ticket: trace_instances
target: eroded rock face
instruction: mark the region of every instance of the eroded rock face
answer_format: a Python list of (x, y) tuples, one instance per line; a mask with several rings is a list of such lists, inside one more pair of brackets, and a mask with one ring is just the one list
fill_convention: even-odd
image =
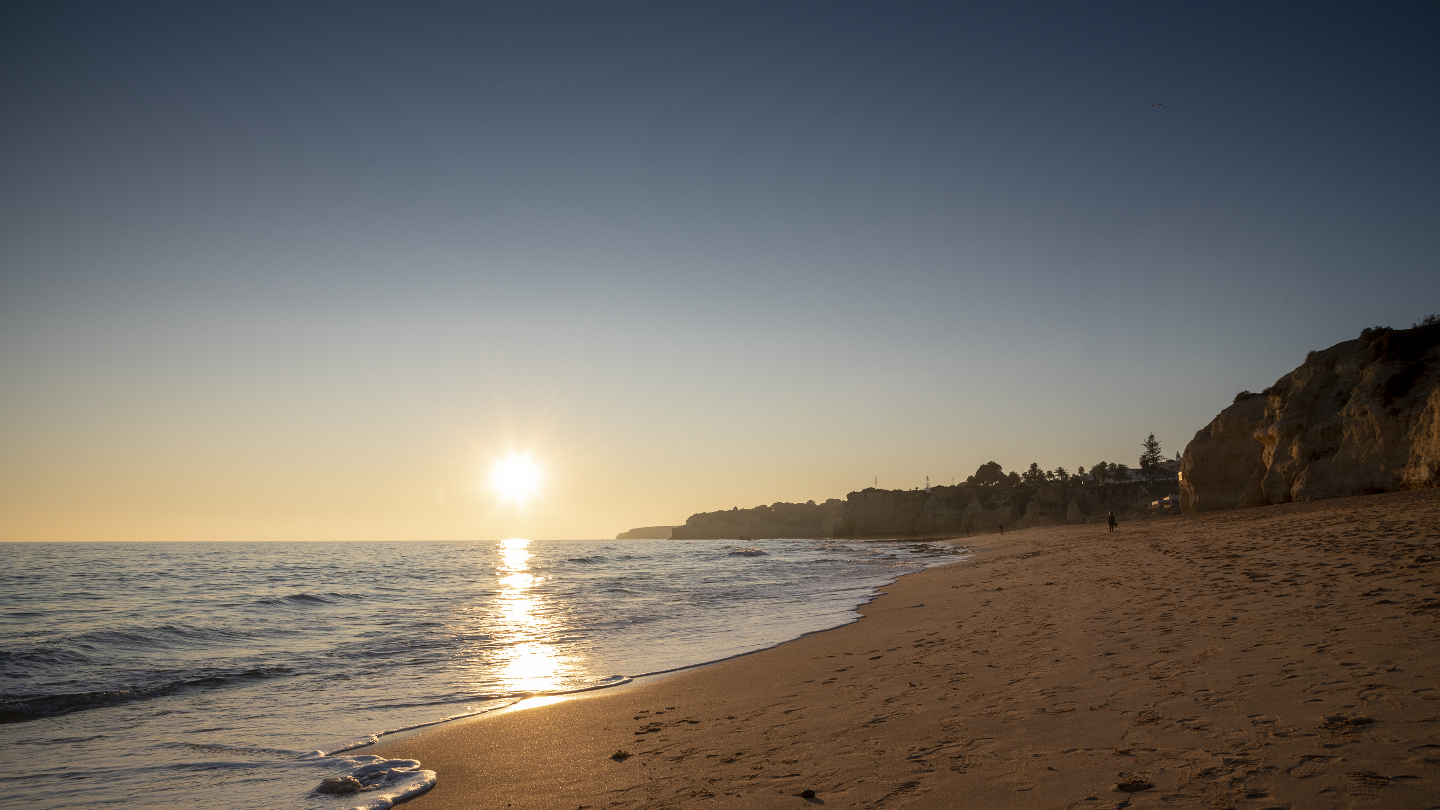
[(1440, 325), (1404, 330), (1369, 330), (1358, 340), (1347, 341), (1308, 356), (1306, 362), (1277, 381), (1265, 394), (1240, 398), (1197, 434), (1185, 451), (1182, 464), (1181, 503), (1183, 511), (1204, 511), (1438, 486), (1440, 482)]
[(1182, 512), (1207, 511), (1250, 507), (1265, 504), (1260, 484), (1264, 472), (1263, 447), (1253, 436), (1265, 414), (1266, 396), (1258, 394), (1241, 398), (1224, 410), (1208, 425), (1197, 433), (1185, 450), (1182, 458), (1180, 490)]

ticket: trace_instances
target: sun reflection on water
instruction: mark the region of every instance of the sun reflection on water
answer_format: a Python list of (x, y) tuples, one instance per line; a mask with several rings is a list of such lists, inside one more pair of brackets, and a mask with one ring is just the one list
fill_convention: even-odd
[(497, 569), (499, 590), (497, 595), (500, 619), (496, 634), (505, 658), (500, 675), (507, 689), (514, 691), (539, 692), (563, 689), (565, 677), (574, 667), (556, 651), (553, 621), (545, 616), (546, 600), (537, 587), (545, 580), (529, 571), (529, 540), (511, 537), (500, 544), (501, 561)]

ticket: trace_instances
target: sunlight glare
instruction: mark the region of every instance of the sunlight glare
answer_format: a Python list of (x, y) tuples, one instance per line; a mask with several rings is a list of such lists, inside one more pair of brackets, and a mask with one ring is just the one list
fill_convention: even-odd
[(490, 484), (503, 500), (522, 503), (538, 492), (542, 476), (540, 467), (532, 458), (526, 455), (512, 454), (507, 457), (496, 461), (491, 471)]

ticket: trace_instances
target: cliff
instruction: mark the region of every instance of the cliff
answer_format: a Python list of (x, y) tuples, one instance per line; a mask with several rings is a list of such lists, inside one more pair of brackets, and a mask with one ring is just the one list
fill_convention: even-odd
[(1261, 486), (1266, 470), (1263, 458), (1263, 445), (1253, 436), (1266, 411), (1267, 396), (1242, 392), (1231, 406), (1224, 410), (1192, 439), (1182, 456), (1180, 491), (1182, 513), (1251, 507), (1267, 503)]
[(672, 539), (826, 538), (831, 537), (843, 503), (837, 499), (830, 499), (821, 504), (810, 501), (804, 504), (778, 502), (769, 506), (764, 505), (742, 510), (737, 507), (727, 511), (700, 513), (690, 516), (683, 526), (674, 527), (670, 535)]
[(671, 539), (673, 526), (652, 526), (632, 529), (618, 534), (615, 539), (620, 540), (653, 539)]
[(1194, 437), (1182, 456), (1181, 507), (1186, 513), (1440, 486), (1440, 324), (1406, 330), (1368, 329), (1358, 338), (1309, 355), (1305, 362), (1261, 394), (1242, 394)]
[(1151, 501), (1176, 492), (1175, 484), (1130, 482), (1103, 485), (1069, 486), (1057, 484), (1029, 485), (978, 485), (936, 486), (929, 492), (918, 490), (882, 490), (870, 488), (849, 494), (833, 536), (846, 538), (962, 535), (998, 532), (1001, 525), (1011, 529), (1085, 522), (1113, 511), (1124, 519), (1148, 512)]
[(846, 500), (830, 499), (821, 504), (776, 503), (772, 505), (694, 514), (681, 526), (671, 528), (671, 539), (885, 538), (968, 535), (998, 532), (1001, 525), (1013, 529), (1087, 522), (1100, 519), (1110, 511), (1125, 519), (1148, 513), (1152, 501), (1177, 492), (1175, 484), (1128, 482), (1102, 485), (978, 485), (936, 486), (929, 492), (918, 490), (883, 490), (871, 488), (849, 493)]

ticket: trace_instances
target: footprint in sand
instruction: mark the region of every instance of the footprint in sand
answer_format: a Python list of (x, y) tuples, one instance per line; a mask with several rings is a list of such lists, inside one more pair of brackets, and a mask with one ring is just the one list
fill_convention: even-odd
[(1297, 779), (1306, 779), (1322, 775), (1326, 770), (1326, 764), (1336, 759), (1336, 757), (1319, 755), (1309, 755), (1300, 757), (1299, 763), (1286, 771), (1290, 776)]
[(1345, 774), (1345, 790), (1349, 796), (1359, 799), (1373, 800), (1380, 798), (1383, 789), (1388, 786), (1391, 780), (1387, 776), (1371, 771), (1362, 771)]
[(1416, 755), (1419, 760), (1424, 764), (1440, 764), (1440, 745), (1432, 744), (1424, 744), (1409, 749), (1409, 752)]

